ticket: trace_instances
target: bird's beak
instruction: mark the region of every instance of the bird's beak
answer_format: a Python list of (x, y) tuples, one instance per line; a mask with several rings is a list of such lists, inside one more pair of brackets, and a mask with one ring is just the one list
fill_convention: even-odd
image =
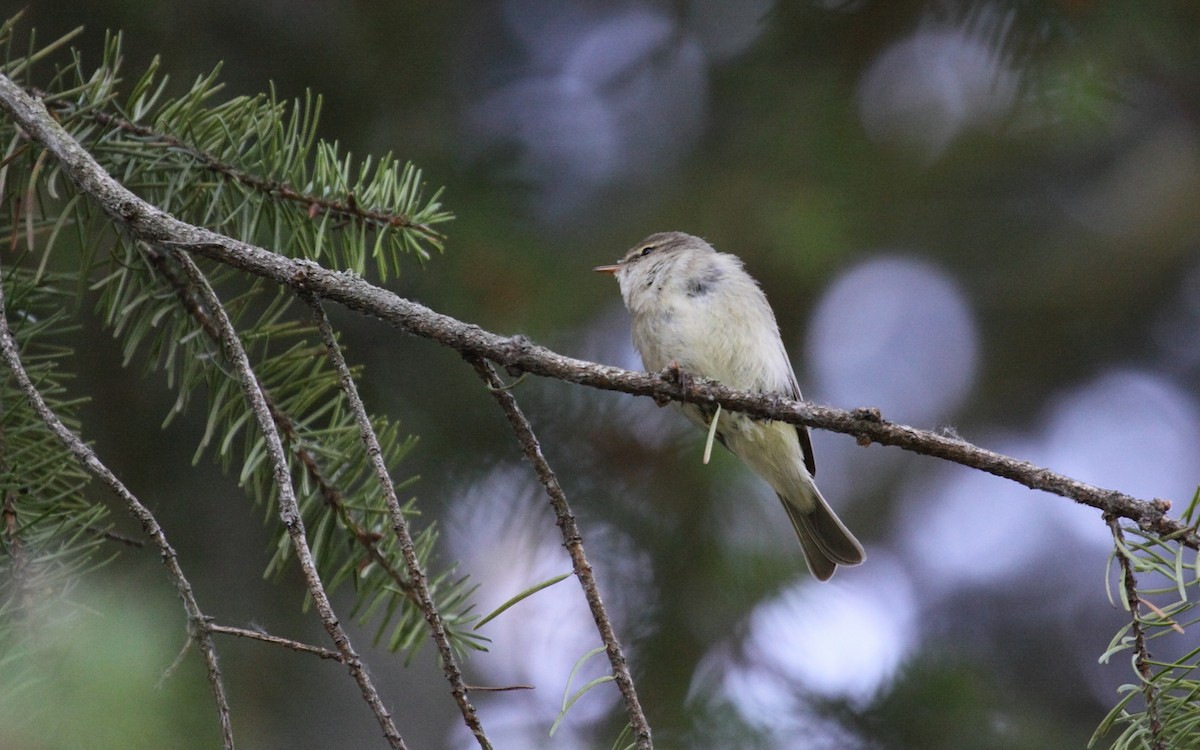
[(606, 265), (598, 266), (593, 268), (593, 272), (604, 273), (615, 275), (621, 268), (621, 264), (613, 264), (611, 265)]

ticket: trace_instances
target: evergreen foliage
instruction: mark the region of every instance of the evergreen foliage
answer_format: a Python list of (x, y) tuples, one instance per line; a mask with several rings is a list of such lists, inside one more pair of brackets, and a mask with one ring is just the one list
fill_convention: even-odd
[[(92, 70), (76, 52), (37, 87), (35, 72), (73, 36), (16, 55), (15, 18), (0, 28), (0, 42), (8, 53), (3, 73), (38, 94), (67, 131), (121, 182), (167, 213), (221, 233), (351, 273), (388, 278), (400, 273), (406, 255), (419, 263), (441, 248), (442, 236), (433, 227), (450, 219), (435, 193), (427, 198), (419, 169), (388, 156), (358, 160), (317, 136), (320, 98), (281, 103), (272, 94), (219, 100), (218, 70), (198, 79), (180, 97), (167, 97), (168, 83), (157, 60), (123, 92), (120, 35), (109, 36), (101, 63)], [(95, 299), (99, 318), (119, 340), (125, 364), (160, 372), (178, 396), (166, 423), (201, 400), (208, 424), (194, 457), (212, 456), (234, 475), (275, 526), (273, 470), (238, 383), (226, 366), (210, 311), (172, 254), (125, 238), (62, 174), (58, 165), (6, 121), (1, 122), (3, 202), (0, 235), (22, 255), (2, 269), (8, 316), (21, 343), (25, 364), (56, 411), (69, 418), (72, 406), (60, 382), (69, 375), (69, 353), (50, 344), (55, 333), (77, 324), (85, 294)], [(306, 305), (295, 306), (295, 295), (214, 264), (203, 269), (238, 329), (286, 448), (312, 550), (328, 589), (349, 583), (356, 593), (355, 616), (377, 627), (377, 639), (411, 654), (427, 639), (427, 627), (413, 597), (384, 500), (356, 424)], [(28, 409), (5, 377), (0, 383), (4, 411), (0, 471), (5, 500), (4, 551), (12, 574), (0, 581), (0, 615), (8, 615), (36, 570), (41, 591), (51, 576), (62, 585), (93, 563), (106, 508), (84, 498), (86, 475)], [(481, 648), (483, 639), (470, 631), (472, 584), (449, 569), (428, 576), (453, 646)], [(395, 477), (414, 441), (393, 419), (372, 417), (387, 468)], [(291, 556), (288, 535), (280, 525), (268, 574), (281, 573)], [(418, 557), (427, 563), (438, 532), (428, 523), (414, 536)], [(412, 500), (404, 510), (411, 519), (419, 514)]]
[[(1115, 635), (1109, 649), (1100, 657), (1103, 663), (1118, 655), (1129, 657), (1136, 681), (1121, 686), (1121, 699), (1098, 728), (1090, 747), (1115, 727), (1122, 727), (1111, 747), (1115, 750), (1149, 750), (1194, 747), (1200, 737), (1200, 646), (1196, 645), (1194, 630), (1200, 623), (1196, 609), (1200, 601), (1200, 563), (1197, 553), (1175, 540), (1151, 535), (1134, 528), (1114, 529), (1115, 548), (1113, 557), (1122, 573), (1116, 577), (1116, 598), (1130, 615), (1130, 622)], [(1193, 529), (1200, 518), (1200, 489), (1183, 515), (1183, 521)]]

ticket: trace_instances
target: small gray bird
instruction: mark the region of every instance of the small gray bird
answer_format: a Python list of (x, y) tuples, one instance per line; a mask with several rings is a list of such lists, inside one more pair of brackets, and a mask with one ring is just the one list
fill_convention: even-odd
[[(632, 316), (633, 341), (648, 371), (657, 372), (674, 362), (685, 374), (717, 380), (730, 388), (802, 398), (772, 310), (762, 290), (734, 255), (719, 253), (702, 239), (680, 232), (654, 233), (635, 246), (616, 264), (597, 267), (593, 270), (616, 276), (625, 304)], [(863, 548), (832, 510), (814, 483), (815, 464), (807, 428), (782, 422), (759, 420), (734, 412), (718, 412), (693, 404), (676, 404), (691, 421), (707, 431), (716, 415), (716, 438), (773, 488), (779, 496), (797, 534), (810, 571), (818, 580), (829, 580), (838, 565), (857, 565), (866, 559)]]

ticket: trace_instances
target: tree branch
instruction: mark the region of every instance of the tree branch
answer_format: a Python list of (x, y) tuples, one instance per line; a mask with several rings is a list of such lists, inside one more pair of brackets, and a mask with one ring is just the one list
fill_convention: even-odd
[(1113, 535), (1116, 556), (1119, 561), (1122, 574), (1121, 588), (1131, 619), (1131, 629), (1134, 636), (1134, 665), (1141, 681), (1150, 733), (1150, 750), (1167, 750), (1163, 737), (1163, 726), (1159, 714), (1158, 689), (1153, 681), (1152, 658), (1146, 645), (1147, 639), (1140, 612), (1142, 602), (1138, 592), (1131, 551), (1126, 543), (1123, 531), (1117, 519), (1110, 515), (1105, 517)]
[(1176, 537), (1189, 548), (1200, 549), (1200, 534), (1166, 515), (1167, 501), (1148, 501), (1078, 481), (1036, 465), (979, 448), (959, 439), (885, 421), (876, 409), (847, 411), (768, 395), (739, 392), (704, 380), (683, 385), (680, 378), (632, 371), (571, 358), (536, 345), (521, 337), (504, 337), (442, 314), (373, 285), (359, 276), (328, 270), (311, 261), (290, 258), (181, 221), (140, 199), (113, 178), (49, 115), (43, 106), (5, 76), (0, 76), (0, 106), (34, 139), (60, 161), (64, 171), (113, 221), (137, 238), (154, 245), (193, 252), (300, 291), (305, 291), (382, 320), (402, 331), (434, 341), (468, 356), (483, 357), (511, 369), (592, 387), (654, 398), (720, 406), (739, 412), (851, 435), (861, 444), (878, 443), (944, 459), (1015, 481), (1028, 487), (1060, 495), (1138, 524), (1141, 529), (1166, 537)]
[(385, 738), (393, 748), (405, 748), (405, 744), (381, 698), (334, 610), (321, 580), (307, 539), (283, 445), (264, 395), (235, 329), (215, 293), (190, 256), (180, 253), (178, 258), (208, 309), (219, 336), (226, 359), (233, 367), (249, 406), (263, 435), (272, 464), (281, 520), (287, 531), (321, 621), (359, 687), (363, 697), (377, 718)]
[(139, 522), (143, 530), (158, 548), (186, 611), (190, 637), (198, 643), (204, 658), (209, 682), (217, 709), (223, 744), (226, 750), (233, 750), (234, 745), (229, 706), (214, 644), (207, 628), (207, 620), (182, 569), (177, 556), (152, 512), (142, 504), (88, 446), (69, 429), (46, 404), (22, 365), (17, 345), (8, 324), (2, 283), (0, 283), (0, 353), (19, 387), (44, 424), (53, 432), (84, 468), (98, 478), (123, 501), (127, 509)]
[(876, 442), (935, 457), (1004, 477), (1033, 489), (1046, 491), (1136, 522), (1141, 529), (1165, 536), (1175, 536), (1192, 549), (1200, 549), (1200, 534), (1166, 515), (1171, 503), (1161, 500), (1147, 501), (1116, 491), (1081, 482), (1031, 463), (980, 448), (958, 438), (887, 422), (876, 409), (845, 410), (768, 395), (738, 391), (704, 379), (681, 379), (674, 373), (640, 373), (568, 357), (537, 345), (520, 336), (504, 337), (442, 314), (377, 287), (356, 276), (331, 271), (307, 260), (290, 259), (175, 220), (144, 203), (129, 210), (127, 226), (139, 235), (177, 238), (160, 240), (166, 244), (188, 250), (291, 287), (305, 290), (386, 322), (407, 333), (429, 339), (469, 356), (484, 357), (514, 372), (525, 372), (596, 388), (650, 397), (658, 401), (673, 400), (721, 407), (760, 418), (767, 418), (852, 435), (861, 446)]
[(303, 297), (313, 309), (319, 331), (331, 362), (339, 377), (342, 389), (359, 426), (361, 436), (373, 466), (391, 516), (393, 531), (397, 538), (408, 570), (409, 580), (405, 583), (414, 592), (440, 656), (444, 673), (451, 686), (453, 695), (466, 724), (483, 750), (491, 750), (492, 746), (470, 701), (460, 668), (457, 664), (440, 614), (432, 597), (390, 475), (382, 456), (382, 450), (349, 368), (319, 298), (306, 292)]
[(606, 611), (590, 565), (584, 552), (582, 535), (555, 473), (548, 463), (530, 424), (524, 415), (511, 392), (500, 379), (491, 365), (480, 357), (468, 357), (468, 359), (503, 410), (526, 457), (546, 491), (563, 537), (563, 543), (571, 558), (575, 574), (581, 585), (610, 662), (614, 678), (623, 697), (638, 750), (650, 750), (652, 745), (650, 728), (643, 712), (626, 659)]

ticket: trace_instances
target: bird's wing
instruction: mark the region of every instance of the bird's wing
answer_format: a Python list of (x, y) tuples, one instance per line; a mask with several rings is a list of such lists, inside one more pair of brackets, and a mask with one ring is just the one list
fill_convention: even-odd
[[(796, 425), (796, 429), (804, 457), (805, 466), (811, 476), (815, 477), (816, 469), (814, 454), (809, 433), (807, 427), (803, 425)], [(791, 379), (789, 391), (787, 395), (794, 400), (801, 400), (803, 399), (793, 371), (791, 374)]]

